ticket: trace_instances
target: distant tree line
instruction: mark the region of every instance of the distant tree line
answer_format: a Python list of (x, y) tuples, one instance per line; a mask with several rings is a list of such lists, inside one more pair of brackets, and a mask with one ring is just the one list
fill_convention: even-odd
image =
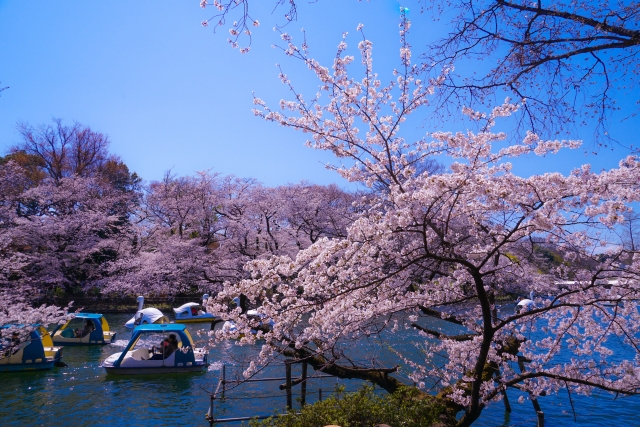
[(23, 140), (0, 159), (0, 288), (16, 294), (29, 294), (35, 299), (87, 293), (165, 295), (200, 292), (215, 292), (225, 280), (233, 282), (248, 277), (242, 265), (265, 254), (293, 256), (322, 237), (343, 237), (354, 216), (356, 195), (342, 190), (336, 185), (322, 186), (304, 182), (269, 188), (254, 180), (221, 175), (207, 171), (181, 178), (167, 172), (163, 179), (145, 184), (120, 158), (109, 152), (109, 138), (79, 123), (68, 125), (56, 119), (52, 124), (34, 126), (24, 123), (17, 125)]

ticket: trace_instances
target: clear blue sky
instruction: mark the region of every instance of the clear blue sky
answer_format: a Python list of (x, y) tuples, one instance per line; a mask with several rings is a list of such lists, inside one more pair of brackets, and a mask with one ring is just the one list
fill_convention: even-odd
[[(198, 0), (166, 1), (42, 1), (0, 0), (0, 85), (11, 87), (0, 95), (0, 155), (20, 140), (14, 126), (19, 119), (35, 125), (48, 122), (55, 117), (70, 123), (75, 120), (111, 137), (111, 149), (145, 180), (159, 180), (167, 169), (181, 176), (208, 169), (227, 174), (256, 178), (269, 186), (306, 180), (318, 183), (345, 182), (322, 166), (333, 157), (304, 147), (305, 135), (255, 118), (252, 113), (252, 91), (273, 105), (289, 95), (278, 79), (277, 62), (282, 64), (294, 83), (306, 90), (314, 90), (316, 83), (311, 75), (271, 46), (280, 39), (270, 28), (283, 21), (283, 8), (271, 14), (272, 0), (253, 0), (254, 16), (263, 24), (255, 32), (251, 53), (243, 55), (227, 45), (227, 27), (214, 34), (211, 27), (203, 28), (199, 23), (215, 14), (212, 8), (200, 9)], [(399, 2), (392, 0), (361, 2), (354, 0), (321, 0), (316, 3), (299, 2), (299, 20), (284, 29), (296, 38), (305, 27), (312, 51), (328, 65), (344, 30), (352, 33), (351, 45), (357, 45), (355, 27), (361, 22), (374, 44), (374, 62), (383, 76), (397, 65), (398, 51), (397, 27)], [(567, 172), (573, 166), (590, 161), (597, 168), (614, 166), (624, 153), (603, 151), (586, 159), (581, 151), (539, 163), (535, 171), (556, 170)], [(442, 35), (445, 28), (412, 10), (413, 32), (412, 41), (417, 51), (422, 43)], [(525, 162), (522, 167), (525, 174), (534, 171)], [(411, 133), (422, 134), (427, 130), (415, 127)], [(627, 122), (624, 126), (630, 129), (636, 124)]]

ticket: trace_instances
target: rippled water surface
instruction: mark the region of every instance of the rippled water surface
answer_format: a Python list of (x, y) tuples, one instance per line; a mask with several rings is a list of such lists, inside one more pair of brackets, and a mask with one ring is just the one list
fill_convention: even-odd
[[(257, 347), (240, 347), (229, 341), (220, 344), (210, 352), (211, 367), (207, 372), (192, 374), (173, 374), (158, 376), (107, 376), (98, 363), (106, 357), (121, 350), (131, 334), (123, 326), (129, 315), (106, 315), (112, 329), (118, 332), (117, 345), (64, 348), (63, 359), (69, 367), (55, 368), (50, 372), (12, 373), (0, 373), (0, 426), (7, 426), (175, 426), (208, 426), (204, 416), (209, 406), (208, 391), (216, 386), (222, 364), (226, 365), (228, 379), (234, 378), (241, 370), (242, 361)], [(614, 399), (610, 394), (601, 392), (589, 397), (573, 396), (571, 402), (565, 391), (559, 395), (540, 398), (539, 402), (545, 414), (546, 426), (640, 426), (640, 397)], [(283, 410), (286, 402), (284, 394), (277, 386), (284, 381), (248, 383), (228, 392), (226, 401), (214, 404), (216, 417), (236, 417), (272, 414), (275, 410)], [(519, 404), (517, 391), (509, 391), (513, 412), (506, 415), (502, 402), (487, 408), (475, 425), (484, 427), (511, 426), (536, 426), (535, 415), (530, 401)], [(336, 386), (337, 379), (315, 379), (309, 382), (307, 401), (316, 401), (319, 388), (325, 396)], [(411, 344), (402, 342), (400, 335), (391, 337), (390, 345), (406, 353), (415, 352)], [(265, 377), (284, 377), (284, 366), (273, 366), (259, 376)], [(339, 383), (351, 390), (357, 389), (361, 383), (340, 379)], [(209, 326), (205, 324), (190, 324), (189, 328), (194, 336), (196, 329)], [(294, 367), (294, 377), (299, 373), (299, 367)], [(576, 416), (575, 422), (572, 401)]]

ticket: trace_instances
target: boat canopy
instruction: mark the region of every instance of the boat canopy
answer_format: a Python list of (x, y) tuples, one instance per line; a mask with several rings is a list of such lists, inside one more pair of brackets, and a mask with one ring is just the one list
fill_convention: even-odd
[[(56, 328), (52, 333), (54, 343), (64, 345), (79, 345), (102, 344), (109, 344), (115, 339), (116, 333), (111, 331), (105, 317), (101, 314), (95, 313), (78, 313), (74, 315), (70, 315), (66, 323)], [(91, 330), (82, 329), (78, 322), (94, 325)]]
[(97, 329), (101, 328), (103, 332), (107, 332), (111, 330), (110, 329), (105, 317), (101, 314), (95, 313), (77, 313), (66, 322), (63, 326), (58, 329), (63, 330), (69, 325), (71, 321), (76, 319), (87, 320), (92, 320)]
[(102, 314), (92, 313), (76, 313), (75, 316), (75, 318), (82, 319), (100, 319), (104, 317)]
[(181, 324), (175, 324), (149, 324), (141, 325), (136, 329), (136, 333), (141, 332), (155, 332), (159, 333), (168, 332), (178, 332), (183, 331), (187, 329), (185, 325)]
[(145, 334), (151, 334), (155, 333), (160, 334), (165, 334), (174, 333), (178, 335), (179, 347), (189, 347), (193, 348), (193, 340), (188, 330), (184, 324), (177, 324), (174, 323), (170, 324), (145, 324), (137, 326), (134, 330), (131, 338), (123, 354), (134, 346), (140, 337)]
[(188, 302), (190, 303), (186, 303), (177, 308), (173, 308), (173, 309), (175, 313), (179, 313), (187, 311), (189, 311), (191, 307), (198, 307), (202, 306), (198, 303), (192, 302)]

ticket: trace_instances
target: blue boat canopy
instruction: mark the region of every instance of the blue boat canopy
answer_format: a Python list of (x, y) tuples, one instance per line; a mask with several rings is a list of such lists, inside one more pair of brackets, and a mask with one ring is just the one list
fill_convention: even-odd
[(141, 331), (145, 331), (161, 333), (168, 332), (180, 332), (186, 329), (186, 325), (182, 324), (170, 323), (172, 324), (143, 324), (136, 327), (135, 330), (136, 332)]
[(127, 351), (134, 347), (139, 338), (144, 334), (154, 333), (163, 334), (175, 333), (178, 336), (182, 346), (193, 347), (193, 340), (188, 330), (184, 324), (145, 324), (137, 326), (134, 330), (130, 340), (126, 347), (122, 357), (123, 357)]
[(41, 326), (42, 325), (38, 323), (32, 324), (26, 325), (28, 324), (16, 324), (8, 323), (10, 324), (5, 324), (1, 326), (0, 325), (0, 329), (19, 328), (32, 327), (37, 329), (37, 328)]
[(75, 316), (76, 319), (100, 319), (104, 316), (102, 314), (90, 313), (76, 313)]

